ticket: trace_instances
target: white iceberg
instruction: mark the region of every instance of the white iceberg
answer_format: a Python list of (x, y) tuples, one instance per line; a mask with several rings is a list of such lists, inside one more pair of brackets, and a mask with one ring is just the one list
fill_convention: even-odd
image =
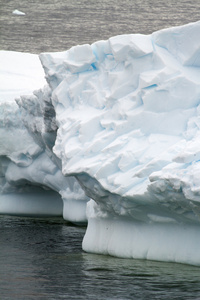
[[(48, 86), (31, 97), (22, 97), (17, 102), (20, 108), (22, 121), (34, 138), (38, 147), (42, 142), (43, 148), (42, 155), (46, 154), (51, 163), (62, 162), (57, 169), (64, 178), (76, 178), (87, 196), (93, 200), (88, 201), (87, 210), (88, 226), (83, 242), (83, 250), (90, 252), (119, 256), (177, 262), (200, 265), (200, 116), (200, 21), (183, 26), (162, 30), (149, 35), (132, 34), (113, 37), (106, 41), (100, 41), (90, 45), (76, 46), (65, 52), (43, 53), (40, 57), (46, 76)], [(50, 170), (50, 163), (40, 168), (45, 170), (45, 174), (55, 176)], [(51, 113), (49, 117), (45, 117), (45, 103), (49, 103)], [(50, 179), (49, 184), (53, 190), (58, 191)], [(73, 214), (74, 210), (69, 205), (68, 215)], [(31, 182), (35, 180), (25, 173), (24, 177), (29, 176)], [(32, 169), (35, 170), (35, 163), (33, 158)], [(54, 124), (58, 128), (55, 135)], [(39, 126), (38, 118), (43, 120)], [(49, 128), (51, 133), (46, 137)], [(70, 203), (74, 203), (72, 197)]]
[(19, 10), (15, 9), (12, 13), (16, 15), (21, 15), (19, 16), (25, 15), (25, 13)]
[[(51, 104), (51, 91), (45, 85), (44, 73), (37, 55), (13, 52), (0, 51), (0, 60), (1, 64), (0, 79), (0, 165), (0, 213), (9, 214), (40, 216), (53, 216), (62, 215), (67, 220), (76, 223), (84, 223), (87, 221), (86, 216), (86, 203), (88, 200), (76, 179), (72, 177), (65, 178), (60, 169), (60, 162), (51, 151), (55, 139), (57, 127), (55, 121), (55, 114)], [(38, 88), (44, 86), (42, 90), (35, 91), (33, 95), (30, 95), (34, 89)], [(23, 96), (20, 101), (20, 94), (29, 94)], [(18, 98), (17, 103), (13, 99)]]
[(5, 51), (1, 50), (0, 53), (0, 102), (12, 102), (12, 105), (15, 106), (15, 102), (14, 99), (19, 97), (25, 94), (31, 94), (34, 90), (39, 89), (45, 85), (46, 83), (44, 76), (44, 72), (41, 65), (38, 55), (28, 53), (24, 53), (12, 51)]

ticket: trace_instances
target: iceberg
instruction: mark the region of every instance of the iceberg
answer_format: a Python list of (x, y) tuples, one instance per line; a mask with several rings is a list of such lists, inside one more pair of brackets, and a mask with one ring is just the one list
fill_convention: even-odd
[[(109, 39), (89, 44), (76, 46), (64, 52), (42, 53), (39, 57), (45, 73), (47, 84), (32, 95), (21, 96), (13, 106), (19, 115), (17, 126), (13, 125), (11, 131), (21, 126), (32, 141), (27, 140), (22, 151), (23, 142), (17, 156), (10, 145), (2, 152), (3, 162), (3, 178), (7, 185), (29, 182), (50, 189), (60, 195), (66, 208), (63, 214), (65, 219), (76, 219), (76, 212), (84, 212), (87, 203), (86, 214), (88, 225), (83, 242), (83, 250), (94, 253), (107, 254), (127, 258), (135, 258), (175, 262), (200, 265), (200, 104), (200, 21), (182, 26), (161, 30), (148, 35), (134, 34), (116, 36)], [(3, 135), (7, 146), (7, 132)], [(9, 115), (6, 108), (4, 115)], [(9, 107), (11, 113), (16, 113)]]
[(16, 11), (15, 9), (12, 13), (15, 15), (17, 15), (21, 16), (25, 15), (25, 13), (16, 9)]
[[(51, 93), (49, 88), (45, 86), (46, 82), (41, 64), (37, 55), (24, 53), (0, 51), (1, 72), (0, 73), (1, 84), (0, 101), (0, 213), (5, 214), (40, 216), (58, 216), (62, 215), (66, 220), (79, 224), (86, 223), (86, 204), (88, 200), (75, 177), (64, 177), (61, 171), (59, 159), (53, 154), (52, 149), (55, 139), (57, 128), (55, 121), (55, 114), (51, 104)], [(42, 86), (42, 90), (38, 88)]]

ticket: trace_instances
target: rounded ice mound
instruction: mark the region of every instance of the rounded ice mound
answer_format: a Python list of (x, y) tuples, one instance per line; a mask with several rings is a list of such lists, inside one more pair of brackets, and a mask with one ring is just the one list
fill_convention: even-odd
[[(200, 265), (200, 255), (198, 250), (200, 245), (200, 156), (199, 147), (200, 125), (200, 22), (183, 26), (159, 31), (147, 36), (141, 35), (125, 35), (113, 37), (106, 41), (100, 41), (93, 44), (74, 47), (65, 52), (40, 54), (48, 82), (52, 90), (52, 103), (55, 109), (58, 128), (54, 152), (62, 161), (62, 171), (65, 176), (75, 175), (88, 196), (93, 199), (88, 206), (89, 225), (82, 247), (87, 251), (111, 254), (126, 257), (133, 257), (174, 261)], [(187, 248), (184, 243), (188, 236), (189, 240)]]

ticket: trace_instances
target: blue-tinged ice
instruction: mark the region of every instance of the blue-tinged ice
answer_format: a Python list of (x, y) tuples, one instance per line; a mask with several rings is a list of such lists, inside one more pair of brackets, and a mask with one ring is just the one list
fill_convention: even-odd
[[(25, 178), (30, 183), (49, 188), (61, 195), (65, 208), (64, 219), (75, 219), (76, 212), (85, 212), (86, 202), (91, 199), (87, 204), (88, 227), (83, 242), (83, 249), (89, 252), (136, 258), (177, 262), (200, 265), (200, 103), (200, 22), (163, 30), (148, 35), (133, 34), (113, 37), (105, 41), (100, 41), (90, 45), (80, 45), (63, 52), (51, 53), (44, 53), (39, 56), (46, 76), (47, 85), (30, 96), (22, 96), (16, 101), (18, 105), (12, 105), (5, 109), (4, 115), (15, 110), (19, 113), (19, 119), (10, 131), (14, 132), (14, 127), (21, 128), (34, 142), (25, 143), (23, 152), (23, 142), (17, 156), (10, 143), (3, 153), (3, 173), (4, 183), (11, 185), (25, 182)], [(8, 140), (6, 133), (3, 140)], [(71, 179), (74, 183), (66, 182)], [(29, 148), (30, 143), (35, 146)]]

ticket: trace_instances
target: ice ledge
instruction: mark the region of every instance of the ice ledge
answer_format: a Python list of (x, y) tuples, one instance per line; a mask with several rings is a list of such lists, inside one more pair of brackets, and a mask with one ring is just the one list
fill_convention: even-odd
[(1, 194), (0, 197), (1, 198), (0, 205), (0, 214), (12, 215), (23, 216), (46, 217), (58, 216), (62, 216), (63, 212), (63, 202), (59, 194), (54, 191), (50, 190), (49, 191), (45, 190), (44, 191), (40, 190), (33, 189), (32, 192), (17, 193)]
[(135, 222), (131, 220), (115, 218), (90, 218), (88, 221), (88, 227), (83, 242), (83, 250), (92, 253), (110, 255), (125, 258), (144, 259), (161, 261), (181, 263), (200, 266), (200, 226), (188, 224), (155, 223), (150, 224), (148, 223)]

